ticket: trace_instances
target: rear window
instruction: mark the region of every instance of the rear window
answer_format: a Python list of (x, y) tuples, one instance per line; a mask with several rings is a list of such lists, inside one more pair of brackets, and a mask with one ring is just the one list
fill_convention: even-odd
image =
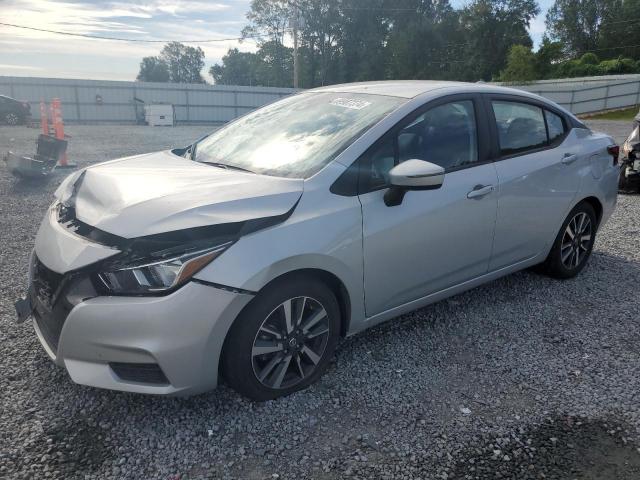
[(543, 109), (533, 105), (509, 101), (493, 101), (492, 104), (497, 126), (501, 154), (506, 155), (518, 153), (543, 147), (547, 144), (547, 136)]

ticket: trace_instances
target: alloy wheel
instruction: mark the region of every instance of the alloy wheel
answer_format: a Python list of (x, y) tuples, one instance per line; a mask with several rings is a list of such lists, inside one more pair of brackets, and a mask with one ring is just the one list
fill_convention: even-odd
[(325, 309), (319, 301), (309, 297), (303, 296), (285, 300), (264, 319), (255, 337), (251, 353), (253, 369), (256, 378), (265, 386), (272, 389), (285, 389), (296, 385), (305, 379), (315, 371), (323, 356), (330, 334), (329, 318)]
[(592, 236), (592, 224), (591, 220), (587, 214), (583, 212), (579, 212), (568, 223), (562, 238), (560, 255), (562, 263), (566, 268), (571, 270), (578, 267), (588, 254)]
[(19, 121), (19, 116), (14, 113), (7, 113), (5, 117), (6, 123), (13, 126), (18, 125)]

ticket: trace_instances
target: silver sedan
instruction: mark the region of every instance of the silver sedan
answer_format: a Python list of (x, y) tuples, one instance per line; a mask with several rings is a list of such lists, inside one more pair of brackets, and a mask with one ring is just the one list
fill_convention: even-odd
[(191, 394), (215, 388), (222, 376), (237, 391), (255, 400), (270, 399), (308, 387), (325, 371), (340, 337), (349, 336), (379, 323), (532, 265), (560, 280), (577, 275), (587, 262), (598, 230), (615, 208), (618, 176), (618, 148), (610, 136), (594, 132), (562, 107), (531, 93), (493, 86), (447, 82), (398, 81), (341, 85), (306, 91), (247, 114), (186, 148), (134, 156), (91, 166), (71, 175), (61, 184), (38, 232), (30, 266), (29, 293), (16, 304), (20, 322), (30, 318), (46, 353), (78, 383), (109, 389), (156, 394)]

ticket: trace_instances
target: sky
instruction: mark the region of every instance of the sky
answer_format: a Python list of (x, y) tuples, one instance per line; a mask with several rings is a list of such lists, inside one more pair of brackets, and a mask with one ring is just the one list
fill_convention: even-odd
[[(0, 22), (22, 25), (31, 27), (85, 34), (137, 39), (173, 40), (238, 38), (247, 22), (245, 16), (251, 0), (0, 0)], [(135, 43), (88, 39), (19, 29), (0, 25), (0, 75), (116, 80), (134, 80), (142, 57), (158, 54), (164, 43)], [(208, 72), (210, 66), (219, 61), (229, 48), (236, 47), (243, 51), (256, 51), (255, 41), (248, 39), (242, 42), (235, 40), (197, 44), (205, 51), (206, 66), (202, 73), (211, 81)], [(542, 12), (532, 23), (530, 31), (536, 45), (540, 42), (544, 28), (545, 13), (553, 0), (539, 0)], [(455, 7), (461, 6), (466, 0), (451, 0)]]

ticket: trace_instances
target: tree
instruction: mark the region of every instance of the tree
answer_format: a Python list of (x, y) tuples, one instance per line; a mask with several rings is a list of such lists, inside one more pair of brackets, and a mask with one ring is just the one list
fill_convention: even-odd
[(256, 54), (258, 60), (257, 65), (257, 75), (262, 85), (280, 87), (293, 87), (293, 49), (285, 46), (281, 43), (276, 41), (269, 41), (261, 44), (259, 49)]
[(540, 79), (553, 78), (558, 65), (565, 59), (565, 55), (563, 51), (563, 47), (561, 43), (552, 41), (545, 35), (539, 48), (535, 55), (536, 70)]
[(200, 47), (194, 47), (186, 46), (178, 42), (169, 42), (162, 50), (159, 57), (167, 64), (170, 76), (170, 81), (176, 83), (205, 83), (200, 73), (204, 65), (205, 54)]
[(451, 67), (456, 65), (458, 61), (451, 53), (465, 41), (459, 36), (459, 14), (453, 10), (448, 0), (401, 0), (390, 19), (390, 31), (386, 51), (387, 75), (393, 78), (449, 78), (455, 75)]
[(265, 34), (270, 39), (266, 41), (259, 37), (258, 44), (262, 45), (270, 41), (268, 62), (270, 66), (268, 70), (270, 78), (265, 81), (273, 86), (288, 86), (293, 83), (287, 79), (286, 50), (284, 46), (284, 39), (293, 10), (292, 3), (288, 0), (252, 0), (247, 17), (250, 23), (242, 32), (244, 38), (259, 34)]
[(526, 47), (523, 45), (515, 45), (511, 47), (508, 57), (507, 65), (506, 69), (501, 72), (500, 76), (500, 80), (506, 82), (530, 82), (536, 79), (537, 77), (535, 56), (530, 47)]
[(168, 65), (163, 60), (158, 57), (150, 56), (152, 57), (144, 57), (140, 64), (140, 70), (136, 78), (138, 81), (151, 82), (169, 82), (170, 77)]
[(181, 83), (205, 83), (200, 73), (204, 65), (204, 53), (201, 48), (192, 47), (186, 46), (178, 42), (170, 42), (164, 46), (159, 56), (153, 57), (144, 57), (140, 65), (140, 70), (137, 76), (137, 80), (142, 81), (168, 82)]
[(600, 56), (606, 58), (615, 58), (620, 55), (631, 58), (640, 59), (640, 28), (638, 28), (640, 15), (640, 0), (617, 0), (613, 9), (609, 11), (607, 17), (604, 22), (600, 25), (598, 47)]
[[(575, 57), (579, 56), (591, 50), (597, 49), (603, 22), (613, 20), (616, 10), (620, 9), (620, 0), (556, 0), (547, 13), (546, 20), (547, 29), (551, 39), (559, 41), (565, 46), (566, 53)], [(638, 11), (634, 16), (638, 16)]]
[(216, 64), (211, 67), (209, 72), (213, 79), (215, 84), (232, 85), (242, 85), (246, 86), (259, 85), (263, 84), (259, 76), (259, 65), (260, 61), (258, 57), (255, 53), (245, 52), (241, 52), (236, 48), (229, 50), (226, 55), (222, 57), (222, 64)]
[(507, 56), (512, 45), (518, 44), (532, 47), (532, 41), (527, 30), (531, 21), (539, 12), (539, 8), (535, 0), (474, 0), (461, 11), (461, 25), (464, 31), (466, 40), (459, 48), (454, 58), (460, 59), (458, 78), (472, 81), (479, 80), (489, 80), (506, 66)]

